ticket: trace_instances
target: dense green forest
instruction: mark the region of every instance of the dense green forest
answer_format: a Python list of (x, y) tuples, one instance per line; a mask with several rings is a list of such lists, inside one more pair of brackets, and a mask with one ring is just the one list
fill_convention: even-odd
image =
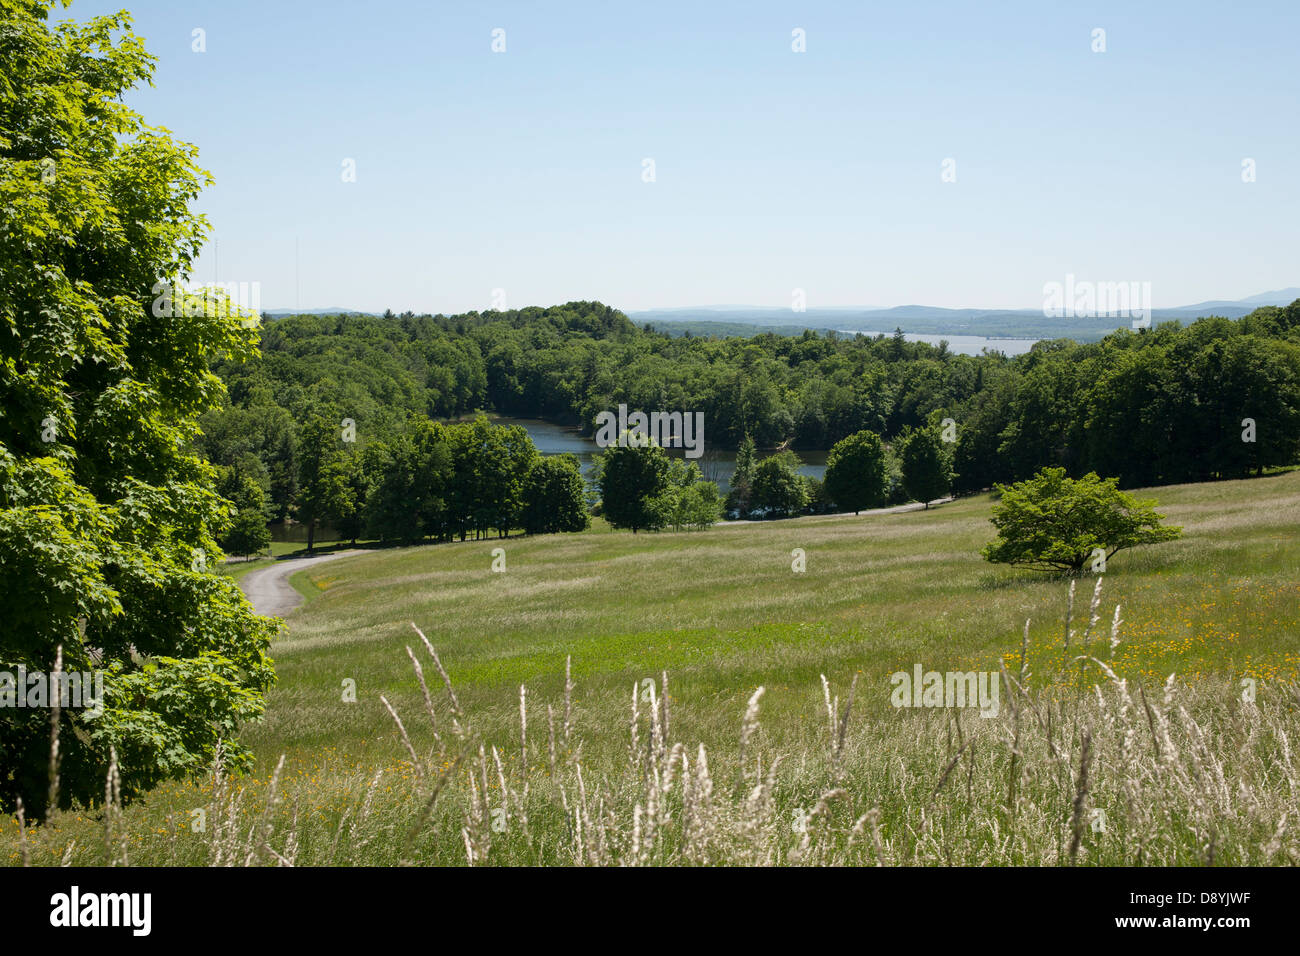
[(354, 423), (357, 455), (374, 441), (410, 440), (423, 420), (449, 420), (479, 410), (573, 424), (590, 434), (596, 414), (625, 402), (631, 409), (704, 411), (709, 446), (735, 448), (749, 435), (760, 448), (823, 449), (866, 429), (892, 444), (907, 431), (950, 417), (955, 491), (970, 491), (1027, 477), (1046, 465), (1063, 465), (1072, 475), (1095, 471), (1127, 487), (1240, 476), (1295, 462), (1300, 451), (1300, 300), (1284, 308), (1266, 306), (1239, 320), (1209, 317), (1185, 326), (1171, 321), (1148, 331), (1118, 331), (1100, 342), (1044, 341), (1014, 360), (994, 351), (971, 357), (896, 336), (758, 335), (746, 339), (678, 337), (639, 328), (618, 310), (593, 302), (451, 316), (410, 314), (265, 317), (260, 357), (216, 367), (229, 388), (228, 404), (203, 418), (202, 452), (217, 465), (233, 467), (265, 489), (271, 519), (292, 516), (300, 495), (302, 431), (311, 420)]

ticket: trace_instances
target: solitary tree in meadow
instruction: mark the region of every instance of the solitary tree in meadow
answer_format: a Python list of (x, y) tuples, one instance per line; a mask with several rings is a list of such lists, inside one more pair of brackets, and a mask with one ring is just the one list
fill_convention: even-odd
[(1160, 525), (1164, 516), (1154, 511), (1154, 500), (1140, 500), (1117, 488), (1117, 478), (1102, 479), (1092, 472), (1077, 480), (1068, 478), (1064, 468), (1045, 468), (1032, 478), (1009, 486), (998, 484), (993, 489), (1000, 497), (991, 518), (999, 537), (982, 550), (987, 561), (1012, 564), (1038, 570), (1079, 574), (1092, 563), (1102, 570), (1105, 561), (1122, 549), (1176, 539), (1182, 528)]

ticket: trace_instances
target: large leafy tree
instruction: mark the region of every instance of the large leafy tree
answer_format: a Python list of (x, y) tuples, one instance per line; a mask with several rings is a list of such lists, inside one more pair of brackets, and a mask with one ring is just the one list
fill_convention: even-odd
[(363, 464), (373, 476), (366, 499), (364, 531), (384, 542), (417, 543), (426, 532), (420, 520), (418, 487), (421, 481), (419, 457), (409, 436), (401, 436), (390, 444), (378, 443), (369, 445), (363, 455)]
[(233, 518), (233, 522), (222, 542), (223, 548), (229, 553), (246, 557), (255, 554), (259, 554), (271, 545), (271, 534), (261, 509), (240, 509)]
[(793, 452), (783, 451), (764, 459), (755, 466), (752, 493), (752, 505), (780, 516), (792, 516), (802, 510), (809, 502), (809, 488), (798, 471), (800, 460)]
[(527, 534), (585, 531), (591, 522), (586, 509), (584, 484), (578, 460), (573, 455), (564, 454), (537, 458), (528, 474), (523, 490), (522, 524)]
[(886, 471), (884, 447), (878, 435), (872, 431), (862, 430), (836, 443), (828, 456), (825, 477), (825, 492), (840, 509), (857, 512), (883, 503), (886, 490)]
[(981, 552), (988, 561), (1024, 566), (1036, 570), (1077, 573), (1099, 558), (1108, 559), (1122, 549), (1178, 538), (1182, 529), (1161, 525), (1162, 515), (1154, 512), (1154, 501), (1137, 499), (1127, 492), (1118, 490), (1116, 478), (1102, 479), (1092, 472), (1077, 480), (1068, 478), (1063, 468), (1045, 468), (1032, 478), (1009, 486), (995, 485), (994, 491), (1002, 497), (991, 517), (999, 537)]
[(601, 456), (600, 485), (603, 513), (609, 523), (616, 528), (630, 528), (634, 534), (639, 530), (659, 530), (668, 520), (663, 507), (663, 497), (669, 489), (669, 460), (664, 450), (656, 445), (630, 443), (611, 446)]
[(520, 524), (524, 503), (524, 491), (527, 477), (540, 456), (526, 430), (520, 425), (490, 426), (481, 415), (473, 424), (476, 440), (480, 434), (486, 436), (481, 446), (478, 492), (484, 504), (482, 530), (495, 529), (499, 537), (503, 537)]
[(261, 463), (261, 475), (269, 500), (268, 516), (273, 520), (281, 520), (288, 516), (297, 494), (296, 427), (292, 416), (287, 409), (275, 405), (268, 393), (263, 403), (247, 408), (231, 404), (205, 413), (200, 420), (202, 435), (196, 446), (204, 458), (217, 465), (242, 467), (250, 455)]
[(730, 487), (726, 502), (726, 507), (737, 512), (739, 517), (744, 518), (748, 513), (750, 507), (756, 455), (756, 447), (752, 436), (746, 434), (739, 446), (736, 457), (735, 468), (730, 481)]
[(899, 452), (904, 490), (911, 498), (924, 502), (927, 509), (930, 501), (948, 494), (954, 478), (951, 453), (943, 441), (939, 429), (933, 425), (906, 431), (901, 439)]
[(231, 506), (214, 491), (214, 470), (192, 451), (199, 414), (218, 402), (223, 387), (208, 365), (218, 355), (247, 359), (256, 349), (255, 323), (176, 295), (172, 310), (152, 308), (160, 280), (175, 288), (187, 277), (207, 224), (188, 207), (208, 178), (195, 164), (196, 150), (146, 123), (122, 102), (130, 88), (150, 78), (153, 64), (123, 14), (52, 26), (49, 0), (0, 0), (0, 427), (0, 671), (53, 671), (59, 647), (65, 670), (105, 672), (104, 710), (62, 709), (58, 729), (58, 788), (51, 787), (51, 715), (47, 710), (0, 709), (0, 803), (10, 808), (20, 796), (31, 812), (103, 796), (110, 750), (116, 752), (124, 795), (129, 797), (165, 778), (201, 771), (219, 750), (228, 765), (247, 766), (252, 756), (233, 736), (239, 725), (260, 715), (274, 674), (267, 653), (276, 624), (257, 616), (232, 580), (214, 571)]
[(365, 506), (370, 489), (370, 474), (367, 470), (364, 452), (352, 452), (345, 455), (343, 461), (344, 483), (345, 489), (343, 497), (344, 506), (335, 520), (336, 529), (341, 539), (349, 541), (354, 544), (365, 529)]
[(673, 457), (669, 462), (667, 489), (659, 500), (666, 523), (676, 530), (684, 528), (704, 529), (716, 523), (721, 516), (722, 500), (717, 485), (713, 482), (703, 480), (701, 471), (697, 463)]
[(321, 416), (314, 416), (303, 426), (299, 438), (299, 495), (297, 505), (297, 519), (307, 527), (307, 550), (309, 554), (313, 551), (316, 534), (320, 523), (336, 522), (347, 517), (356, 507), (351, 498), (353, 487), (349, 480), (349, 466), (344, 454), (339, 430)]
[(442, 541), (449, 539), (457, 526), (452, 520), (448, 502), (452, 489), (454, 466), (450, 430), (445, 426), (421, 419), (413, 421), (413, 434), (397, 436), (390, 445), (380, 442), (367, 446), (359, 457), (356, 469), (361, 475), (353, 481), (359, 493), (364, 493), (363, 526), (374, 536), (389, 542), (416, 543), (429, 534)]
[(231, 526), (219, 540), (220, 547), (227, 553), (246, 556), (265, 550), (271, 543), (270, 531), (267, 525), (267, 505), (265, 492), (261, 484), (248, 472), (258, 469), (261, 463), (254, 457), (250, 456), (246, 459), (251, 467), (247, 471), (239, 467), (217, 467), (218, 478), (216, 489), (221, 496), (230, 502), (233, 515)]

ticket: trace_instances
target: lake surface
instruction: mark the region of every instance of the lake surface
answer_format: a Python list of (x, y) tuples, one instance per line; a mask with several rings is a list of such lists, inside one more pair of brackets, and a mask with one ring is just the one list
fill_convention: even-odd
[[(1001, 352), (1010, 357), (1026, 353), (1039, 339), (1006, 338), (990, 338), (981, 336), (967, 335), (904, 333), (904, 339), (911, 342), (923, 342), (936, 346), (942, 341), (947, 341), (950, 352), (968, 355), (979, 355), (985, 348)], [(893, 333), (859, 329), (842, 329), (837, 332), (851, 335), (859, 333), (869, 337), (880, 335), (892, 337)]]
[[(584, 475), (590, 471), (593, 456), (601, 450), (592, 437), (581, 435), (577, 428), (563, 426), (540, 420), (493, 416), (491, 422), (498, 424), (523, 426), (540, 452), (547, 455), (572, 453), (580, 460)], [(694, 461), (698, 464), (705, 480), (714, 481), (725, 494), (735, 470), (735, 450), (709, 449), (707, 420), (705, 426), (705, 453)], [(805, 451), (796, 452), (804, 463), (800, 470), (801, 474), (823, 480), (826, 467), (827, 451)], [(671, 457), (684, 457), (681, 449), (666, 449)], [(772, 452), (760, 450), (758, 454), (759, 460)]]

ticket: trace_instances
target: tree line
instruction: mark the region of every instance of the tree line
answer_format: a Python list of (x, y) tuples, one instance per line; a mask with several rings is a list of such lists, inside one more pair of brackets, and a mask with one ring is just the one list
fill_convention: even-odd
[[(1015, 359), (993, 351), (973, 357), (895, 336), (815, 334), (716, 339), (669, 336), (636, 327), (619, 311), (593, 301), (560, 306), (451, 316), (410, 314), (265, 317), (260, 355), (217, 363), (229, 399), (203, 417), (198, 451), (224, 468), (222, 489), (243, 492), (238, 525), (255, 536), (258, 511), (273, 521), (291, 517), (310, 523), (324, 500), (332, 523), (401, 540), (402, 512), (391, 501), (398, 494), (431, 495), (430, 514), (419, 523), (436, 539), (496, 529), (510, 510), (491, 517), (491, 507), (417, 487), (416, 480), (379, 475), (410, 472), (425, 425), (481, 409), (572, 424), (591, 432), (598, 412), (618, 406), (704, 412), (709, 448), (754, 448), (723, 503), (730, 515), (812, 513), (925, 498), (925, 489), (907, 488), (904, 449), (920, 450), (942, 418), (953, 422), (942, 446), (951, 489), (961, 494), (1027, 478), (1048, 465), (1112, 476), (1124, 487), (1240, 476), (1295, 462), (1300, 451), (1300, 304), (1262, 308), (1239, 321), (1212, 317), (1139, 331), (1121, 330), (1099, 342), (1043, 341)], [(801, 449), (824, 449), (868, 431), (882, 441), (885, 488), (868, 494), (800, 477), (795, 456)], [(358, 458), (345, 481), (326, 468), (326, 491), (315, 468), (322, 434), (347, 418), (359, 429)], [(781, 446), (783, 453), (759, 458), (758, 449)]]
[[(442, 423), (415, 416), (405, 426), (370, 440), (359, 440), (353, 420), (331, 421), (316, 413), (298, 430), (295, 516), (306, 527), (308, 551), (312, 550), (319, 527), (326, 523), (345, 539), (354, 541), (363, 536), (389, 543), (413, 544), (428, 538), (438, 541), (506, 535), (519, 527), (531, 534), (584, 530), (589, 523), (585, 489), (577, 459), (570, 455), (543, 457), (522, 426), (492, 425), (482, 414), (469, 421)], [(261, 485), (243, 470), (247, 458), (224, 468), (222, 490), (248, 522), (236, 522), (226, 543), (236, 553), (259, 552), (270, 541), (266, 525), (268, 502)]]
[[(571, 454), (541, 456), (523, 426), (492, 423), (481, 413), (470, 420), (445, 423), (414, 416), (404, 429), (362, 442), (349, 422), (336, 424), (318, 415), (309, 420), (299, 432), (296, 517), (306, 527), (308, 551), (313, 549), (320, 526), (328, 525), (345, 540), (370, 539), (396, 544), (504, 537), (517, 529), (531, 535), (587, 530), (593, 510), (615, 527), (642, 530), (705, 528), (722, 516), (722, 499), (716, 483), (704, 481), (697, 464), (668, 456), (665, 450), (638, 436), (597, 456), (590, 482), (584, 480), (578, 459)], [(268, 503), (263, 487), (238, 464), (218, 468), (217, 492), (231, 502), (235, 515), (222, 543), (234, 554), (257, 554), (269, 544)]]

